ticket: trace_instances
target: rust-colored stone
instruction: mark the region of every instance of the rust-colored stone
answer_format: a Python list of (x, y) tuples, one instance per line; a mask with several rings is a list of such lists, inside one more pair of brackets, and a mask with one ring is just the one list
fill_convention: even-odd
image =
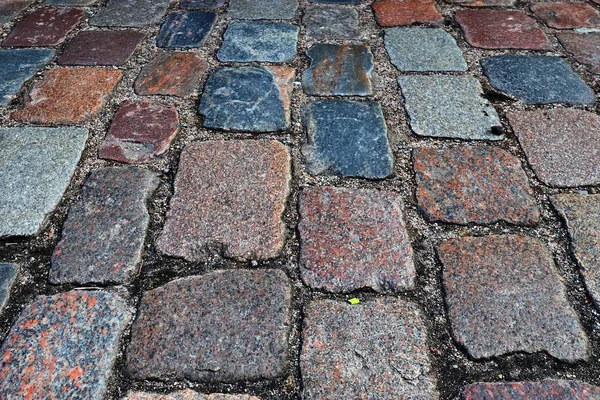
[(69, 32), (77, 26), (86, 13), (82, 9), (43, 7), (34, 11), (17, 24), (2, 44), (2, 46), (23, 47), (50, 46), (54, 46), (63, 42)]
[(443, 22), (443, 17), (435, 7), (435, 1), (431, 0), (379, 0), (372, 4), (372, 5), (378, 24), (385, 27), (404, 25), (408, 25), (419, 22), (423, 22), (438, 23)]
[(181, 97), (185, 97), (190, 95), (194, 92), (202, 74), (207, 70), (207, 64), (199, 56), (191, 52), (180, 52), (170, 53), (164, 52), (156, 56), (147, 66), (143, 68), (135, 83), (135, 90), (138, 95), (169, 95)]
[(562, 46), (579, 62), (588, 65), (588, 69), (595, 74), (600, 74), (600, 32), (592, 32), (584, 34), (569, 32), (561, 32), (556, 35)]
[(593, 7), (586, 3), (580, 2), (543, 2), (532, 4), (531, 9), (537, 17), (545, 21), (548, 26), (558, 29), (569, 29), (587, 27), (596, 27), (600, 26), (600, 13)]
[(495, 6), (504, 7), (509, 7), (515, 4), (515, 0), (445, 0), (449, 3), (454, 4), (458, 4), (462, 6), (471, 7), (491, 7)]

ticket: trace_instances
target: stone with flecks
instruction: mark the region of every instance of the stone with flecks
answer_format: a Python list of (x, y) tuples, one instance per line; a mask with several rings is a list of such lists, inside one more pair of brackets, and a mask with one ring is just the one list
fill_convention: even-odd
[(4, 309), (8, 302), (11, 290), (15, 282), (19, 269), (17, 265), (10, 263), (0, 263), (0, 314)]
[(145, 34), (132, 30), (105, 31), (97, 30), (92, 31), (83, 31), (76, 35), (66, 46), (57, 63), (62, 65), (101, 66), (119, 66), (125, 64), (132, 55), (141, 41), (145, 38)]
[(520, 11), (496, 9), (481, 9), (477, 10), (458, 10), (455, 15), (456, 19), (464, 33), (466, 41), (473, 46), (488, 49), (512, 49), (545, 50), (550, 49), (550, 43), (544, 32), (533, 19)]
[(309, 0), (314, 3), (334, 4), (343, 4), (347, 5), (350, 4), (358, 4), (363, 0)]
[(228, 16), (234, 19), (292, 19), (294, 18), (299, 5), (298, 0), (230, 0), (228, 7)]
[(306, 158), (308, 171), (313, 174), (334, 175), (348, 177), (360, 177), (372, 179), (384, 179), (393, 173), (394, 158), (389, 143), (386, 124), (380, 104), (372, 101), (362, 102), (339, 100), (322, 100), (309, 104), (305, 114), (305, 123), (307, 131), (308, 142), (303, 151)]
[(289, 280), (283, 271), (272, 269), (254, 270), (256, 271), (235, 269), (211, 272), (200, 276), (194, 276), (178, 279), (158, 288), (144, 293), (139, 307), (138, 316), (131, 329), (132, 333), (127, 355), (126, 370), (133, 379), (158, 379), (173, 378), (179, 380), (230, 382), (240, 380), (274, 379), (281, 376), (288, 369), (288, 339), (291, 327), (291, 304), (292, 288)]
[(436, 383), (429, 359), (427, 341), (427, 332), (418, 306), (404, 300), (392, 299), (385, 301), (381, 299), (355, 305), (332, 300), (319, 300), (311, 302), (304, 309), (304, 325), (302, 333), (302, 348), (300, 356), (300, 366), (303, 383), (303, 398), (309, 400), (364, 399), (371, 398), (384, 400), (401, 399), (437, 399)]
[(558, 273), (551, 253), (539, 239), (513, 235), (503, 236), (466, 237), (444, 241), (437, 250), (443, 265), (443, 281), (449, 320), (455, 340), (475, 359), (482, 359), (518, 352), (533, 353), (542, 351), (562, 361), (576, 362), (588, 359), (590, 348), (588, 339), (575, 312), (567, 299), (566, 290)]
[(335, 95), (342, 96), (346, 95), (367, 96), (372, 94), (371, 76), (373, 68), (373, 56), (368, 46), (362, 45), (342, 45), (319, 43), (311, 47), (306, 53), (311, 61), (311, 66), (302, 74), (302, 83), (305, 93), (310, 95), (331, 96)]
[(261, 400), (257, 397), (248, 395), (211, 394), (207, 395), (198, 393), (188, 389), (186, 390), (180, 391), (169, 394), (157, 394), (141, 392), (132, 392), (122, 400)]
[(471, 7), (492, 7), (496, 6), (501, 7), (509, 7), (515, 5), (515, 0), (446, 0), (446, 2), (453, 4), (458, 4), (462, 6)]
[(515, 224), (534, 225), (540, 221), (540, 213), (533, 192), (529, 186), (527, 177), (518, 158), (501, 149), (461, 146), (447, 149), (416, 149), (414, 156), (414, 167), (417, 185), (417, 197), (419, 208), (428, 220), (459, 224), (488, 224), (500, 221), (504, 221)]
[(477, 383), (466, 386), (462, 395), (462, 400), (574, 400), (590, 400), (600, 398), (600, 387), (590, 385), (590, 384), (576, 380), (545, 379), (541, 381), (532, 381), (501, 383)]
[(0, 0), (0, 24), (3, 24), (9, 22), (25, 9), (35, 2), (35, 0)]
[(276, 258), (285, 244), (285, 227), (282, 218), (290, 188), (291, 160), (288, 148), (277, 141), (266, 140), (224, 141), (193, 142), (184, 148), (175, 182), (175, 193), (172, 199), (164, 228), (156, 244), (160, 252), (194, 261), (202, 259), (207, 251), (217, 248), (224, 256), (242, 260)]
[(70, 7), (75, 6), (90, 6), (98, 2), (98, 0), (45, 0), (44, 3), (45, 5), (60, 6), (66, 6)]
[(268, 66), (244, 66), (242, 67), (225, 67), (214, 70), (209, 77), (204, 89), (199, 108), (199, 113), (204, 117), (203, 125), (208, 128), (214, 128), (226, 130), (256, 132), (265, 132), (280, 131), (288, 129), (291, 123), (290, 115), (291, 97), (295, 73), (293, 69), (288, 67)]
[(598, 162), (600, 158), (600, 117), (594, 113), (582, 110), (568, 109), (517, 111), (508, 113), (508, 119), (526, 155), (529, 162), (539, 179), (550, 186), (563, 187), (574, 187), (600, 184), (600, 170)]
[(410, 126), (415, 133), (420, 136), (427, 136), (477, 140), (499, 140), (503, 139), (501, 123), (497, 113), (488, 100), (483, 97), (483, 92), (479, 81), (472, 76), (416, 75), (398, 77), (402, 94), (405, 100), (405, 107), (410, 120)]
[(86, 121), (100, 112), (122, 76), (122, 71), (91, 67), (84, 68), (58, 68), (44, 72), (42, 80), (35, 83), (29, 96), (30, 100), (26, 102), (24, 108), (13, 113), (12, 117), (19, 121), (37, 124), (50, 124), (65, 125), (78, 124)]
[(135, 92), (139, 95), (164, 95), (182, 97), (184, 98), (194, 94), (197, 87), (202, 76), (207, 69), (207, 63), (197, 55), (191, 52), (161, 52), (147, 65), (142, 69), (134, 85)]
[(175, 107), (164, 105), (160, 103), (147, 101), (129, 101), (124, 102), (116, 113), (106, 137), (99, 150), (99, 157), (126, 163), (141, 163), (149, 161), (167, 151), (178, 130), (179, 120)]
[(0, 49), (0, 105), (6, 105), (15, 97), (24, 83), (28, 80), (32, 78), (36, 71), (40, 70), (54, 56), (54, 51), (49, 49)]
[(159, 23), (169, 7), (170, 0), (109, 0), (105, 7), (100, 9), (90, 20), (90, 25), (100, 26), (123, 27), (135, 27), (140, 28)]
[(132, 313), (125, 300), (113, 292), (93, 290), (94, 291), (74, 291), (48, 296), (39, 296), (21, 312), (2, 345), (3, 362), (0, 367), (0, 391), (5, 398), (13, 399), (75, 399), (98, 400), (105, 398), (113, 370), (119, 351), (122, 334), (132, 317)]
[(377, 0), (372, 5), (378, 25), (386, 27), (405, 25), (410, 25), (414, 23), (442, 23), (444, 19), (436, 7), (434, 0)]
[(196, 11), (177, 11), (169, 14), (161, 27), (156, 40), (157, 46), (163, 48), (192, 48), (199, 47), (203, 44), (213, 27), (216, 19), (216, 14), (212, 12)]
[(600, 12), (590, 5), (584, 2), (551, 2), (535, 3), (531, 5), (531, 9), (537, 17), (545, 21), (549, 27), (559, 29), (569, 29), (589, 27), (600, 27)]
[(109, 167), (92, 172), (85, 182), (79, 199), (70, 209), (62, 231), (62, 236), (53, 253), (49, 277), (50, 282), (56, 284), (76, 283), (80, 284), (101, 283), (129, 283), (136, 275), (140, 267), (143, 247), (149, 219), (146, 203), (160, 181), (155, 174), (148, 170), (132, 167)]
[(579, 62), (587, 66), (590, 72), (600, 75), (600, 32), (579, 33), (571, 32), (561, 32), (556, 35), (559, 41), (564, 48), (569, 53)]
[(194, 10), (201, 9), (214, 9), (219, 8), (225, 5), (225, 0), (180, 0), (179, 4), (182, 9)]
[(350, 8), (337, 8), (318, 5), (314, 5), (306, 8), (303, 15), (303, 22), (307, 34), (313, 38), (322, 40), (333, 39), (359, 39), (361, 35), (357, 10)]

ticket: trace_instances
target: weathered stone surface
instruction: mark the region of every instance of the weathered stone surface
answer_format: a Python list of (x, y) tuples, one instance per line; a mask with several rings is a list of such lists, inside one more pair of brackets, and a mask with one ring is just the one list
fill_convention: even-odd
[(414, 23), (440, 23), (444, 21), (443, 17), (436, 8), (434, 0), (377, 0), (372, 5), (378, 25), (386, 27), (405, 25), (410, 25)]
[(255, 259), (267, 259), (277, 257), (285, 242), (285, 226), (282, 220), (286, 200), (289, 193), (291, 161), (288, 149), (278, 141), (257, 140), (192, 142), (183, 150), (175, 183), (175, 193), (172, 199), (164, 229), (157, 243), (159, 250), (165, 253), (194, 261), (202, 258), (203, 254), (209, 247), (217, 245), (225, 256), (242, 260)]
[(392, 64), (401, 71), (467, 71), (467, 65), (455, 40), (450, 34), (442, 29), (433, 28), (391, 28), (385, 30), (385, 47), (390, 57)]
[(130, 375), (137, 379), (164, 379), (168, 377), (197, 381), (231, 381), (247, 379), (274, 378), (283, 374), (287, 368), (288, 358), (287, 344), (291, 326), (291, 284), (282, 270), (227, 270), (179, 279), (144, 294), (139, 309), (138, 316), (133, 325), (126, 366)]
[(541, 3), (535, 3), (531, 5), (531, 9), (537, 17), (545, 21), (548, 26), (558, 29), (569, 29), (587, 27), (600, 27), (600, 12), (590, 5), (584, 2), (545, 2)]
[(492, 86), (498, 90), (505, 92), (518, 98), (526, 104), (543, 104), (556, 103), (579, 104), (589, 104), (595, 101), (594, 92), (571, 68), (564, 60), (558, 57), (531, 55), (507, 55), (485, 58), (481, 62), (482, 67)]
[(529, 186), (527, 177), (518, 158), (499, 148), (485, 148), (466, 146), (444, 149), (430, 149), (426, 148), (416, 149), (414, 166), (417, 184), (417, 198), (420, 210), (428, 220), (460, 224), (478, 223), (485, 224), (501, 221), (517, 224), (533, 225), (539, 222), (540, 214), (533, 192)]
[(17, 275), (19, 269), (17, 265), (8, 263), (0, 263), (0, 311), (1, 313), (8, 302), (11, 289), (16, 279)]
[(371, 75), (373, 68), (373, 56), (368, 46), (362, 45), (342, 45), (318, 43), (311, 47), (306, 53), (311, 61), (311, 66), (302, 74), (302, 83), (305, 93), (312, 95), (348, 95), (367, 96), (372, 94)]
[(325, 6), (315, 5), (305, 8), (303, 16), (303, 22), (307, 34), (316, 39), (326, 40), (335, 39), (359, 39), (361, 35), (358, 18), (358, 13), (355, 9), (349, 8), (336, 8)]
[(539, 50), (550, 49), (550, 44), (548, 38), (534, 20), (520, 11), (491, 9), (482, 9), (480, 10), (458, 10), (455, 16), (463, 31), (467, 42), (473, 46), (488, 49), (520, 49)]
[(73, 291), (52, 296), (39, 296), (23, 310), (2, 345), (3, 362), (0, 367), (0, 392), (8, 398), (21, 399), (81, 399), (98, 400), (103, 399), (106, 392), (109, 378), (119, 351), (119, 342), (123, 331), (130, 321), (132, 314), (125, 301), (116, 294), (105, 291)]
[(131, 30), (105, 31), (83, 31), (76, 35), (67, 45), (58, 60), (58, 64), (65, 65), (88, 65), (93, 66), (98, 65), (105, 66), (109, 66), (113, 65), (118, 66), (125, 64), (132, 55), (139, 44), (145, 37), (144, 33)]
[(290, 111), (292, 87), (295, 74), (293, 68), (283, 67), (244, 66), (231, 68), (227, 67), (214, 70), (206, 83), (199, 107), (199, 112), (204, 118), (203, 123), (204, 127), (228, 130), (258, 132), (280, 131), (290, 128)]
[(180, 8), (193, 10), (200, 9), (213, 9), (222, 7), (225, 3), (225, 0), (180, 0), (179, 4)]
[(600, 117), (593, 113), (581, 110), (569, 109), (556, 109), (552, 110), (517, 111), (508, 113), (509, 121), (519, 141), (527, 156), (529, 162), (539, 179), (550, 186), (571, 187), (600, 184), (600, 169), (598, 163), (600, 159)]
[(29, 96), (30, 100), (25, 105), (24, 109), (14, 112), (11, 116), (19, 121), (37, 124), (50, 124), (67, 125), (80, 123), (85, 121), (99, 113), (107, 101), (122, 75), (122, 71), (99, 68), (58, 68), (51, 70), (45, 71), (43, 80), (35, 83)]
[(21, 128), (0, 128), (0, 237), (34, 235), (41, 229), (47, 216), (52, 212), (63, 196), (85, 146), (88, 135), (87, 130), (78, 128), (55, 128), (23, 127)]
[(74, 283), (82, 284), (97, 283), (129, 283), (138, 272), (149, 218), (146, 203), (149, 197), (158, 185), (158, 177), (150, 171), (133, 167), (109, 167), (92, 172), (85, 182), (79, 199), (70, 209), (62, 233), (61, 239), (53, 253), (49, 277), (50, 282), (55, 284)]
[(405, 107), (410, 119), (411, 128), (417, 135), (424, 136), (442, 137), (479, 140), (500, 140), (505, 137), (501, 134), (501, 123), (495, 109), (483, 95), (481, 86), (478, 80), (472, 76), (412, 75), (399, 77), (398, 79), (405, 102)]
[(54, 46), (63, 42), (70, 31), (76, 27), (84, 16), (85, 12), (79, 9), (72, 9), (49, 7), (43, 7), (37, 9), (28, 15), (15, 26), (7, 37), (2, 43), (2, 46), (23, 47), (50, 46)]
[(233, 19), (294, 19), (298, 6), (298, 0), (230, 0), (228, 7), (228, 16)]
[(401, 198), (397, 194), (372, 190), (356, 190), (328, 187), (320, 188), (305, 188), (300, 197), (300, 217), (299, 228), (301, 245), (300, 260), (302, 278), (311, 287), (332, 292), (347, 292), (368, 287), (380, 292), (394, 292), (413, 288), (415, 275), (413, 260), (413, 252), (403, 219)]
[(171, 53), (165, 52), (161, 52), (146, 66), (143, 68), (135, 82), (134, 88), (137, 94), (142, 95), (168, 95), (180, 97), (186, 97), (192, 95), (197, 87), (201, 77), (207, 68), (207, 63), (197, 55), (191, 52), (177, 52)]
[(556, 35), (559, 41), (564, 48), (569, 53), (579, 62), (587, 65), (591, 73), (600, 74), (600, 32), (592, 32), (584, 34), (569, 32), (561, 32)]
[(581, 267), (580, 270), (584, 278), (585, 284), (595, 303), (596, 307), (600, 308), (600, 195), (590, 195), (563, 194), (552, 196), (552, 203), (558, 210), (567, 225), (575, 255)]
[(159, 23), (166, 12), (170, 2), (169, 0), (109, 0), (106, 6), (98, 11), (90, 20), (90, 25), (103, 26), (142, 27)]
[(311, 2), (316, 3), (339, 4), (358, 4), (362, 1), (360, 0), (310, 0)]
[(394, 160), (390, 147), (387, 135), (387, 129), (380, 105), (376, 102), (364, 102), (333, 100), (325, 100), (312, 102), (306, 111), (305, 122), (308, 138), (308, 144), (303, 150), (307, 163), (307, 169), (313, 174), (324, 174), (375, 179), (382, 179), (387, 177), (392, 173)]
[(355, 305), (328, 300), (310, 302), (304, 311), (303, 345), (300, 357), (300, 364), (304, 388), (302, 397), (308, 400), (317, 399), (322, 400), (372, 398), (384, 400), (399, 399), (434, 399), (438, 397), (428, 355), (426, 329), (423, 323), (420, 310), (413, 304), (402, 300), (376, 301)]
[(30, 5), (36, 1), (34, 0), (0, 0), (0, 24), (6, 23), (10, 21)]
[(572, 362), (588, 359), (589, 345), (587, 337), (566, 297), (566, 290), (556, 269), (552, 255), (539, 239), (511, 235), (501, 236), (467, 237), (445, 241), (439, 248), (438, 252), (444, 267), (443, 278), (449, 317), (454, 338), (476, 359), (493, 357), (516, 352), (530, 353), (543, 351), (563, 361)]
[(600, 398), (600, 388), (580, 381), (549, 379), (536, 382), (485, 383), (477, 383), (469, 385), (465, 388), (462, 398), (465, 400), (527, 400), (531, 399), (542, 400), (590, 400)]
[(257, 397), (248, 395), (236, 395), (214, 394), (207, 395), (198, 393), (188, 389), (176, 392), (167, 395), (146, 393), (142, 392), (135, 392), (131, 393), (122, 400), (261, 400)]
[(446, 0), (446, 2), (453, 4), (457, 4), (468, 7), (489, 7), (493, 6), (506, 7), (514, 6), (515, 0)]
[(8, 50), (2, 49), (0, 52), (0, 105), (6, 105), (14, 98), (24, 83), (28, 80), (53, 57), (55, 51), (48, 49), (14, 49)]
[(295, 25), (287, 23), (267, 21), (235, 21), (230, 23), (224, 35), (223, 43), (217, 54), (217, 58), (221, 61), (240, 62), (265, 62), (288, 63), (292, 62), (296, 56), (299, 27)]
[(166, 106), (156, 102), (144, 101), (128, 101), (124, 102), (116, 113), (106, 137), (99, 150), (99, 157), (126, 163), (135, 163), (146, 162), (168, 150), (171, 142), (177, 134), (179, 122), (177, 111), (174, 106)]
[(194, 11), (177, 11), (169, 14), (163, 24), (157, 37), (157, 46), (164, 48), (187, 48), (200, 47), (203, 43), (214, 25), (216, 18), (216, 14), (212, 12)]
[(60, 6), (90, 6), (97, 2), (99, 0), (45, 0), (44, 3), (45, 5)]

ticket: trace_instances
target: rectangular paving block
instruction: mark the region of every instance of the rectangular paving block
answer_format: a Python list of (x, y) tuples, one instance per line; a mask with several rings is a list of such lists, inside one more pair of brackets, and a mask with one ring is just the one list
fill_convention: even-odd
[(54, 55), (54, 50), (48, 49), (0, 49), (0, 105), (6, 105), (15, 97), (25, 82), (32, 78), (36, 71), (40, 70)]
[(213, 27), (216, 20), (216, 14), (212, 12), (194, 11), (177, 11), (169, 14), (161, 27), (156, 40), (157, 46), (163, 48), (190, 48), (199, 47), (203, 44)]
[(128, 27), (143, 27), (159, 23), (169, 7), (170, 0), (109, 0), (105, 7), (99, 10), (90, 20), (90, 25), (101, 26)]
[(559, 29), (570, 29), (590, 27), (600, 28), (600, 12), (595, 8), (589, 4), (580, 1), (576, 2), (566, 2), (558, 1), (556, 2), (547, 2), (533, 3), (530, 8), (538, 18), (542, 19), (549, 27)]
[(62, 54), (58, 59), (57, 63), (61, 65), (102, 66), (120, 66), (126, 63), (133, 54), (137, 47), (146, 36), (144, 33), (131, 30), (105, 31), (98, 30), (92, 31), (83, 31), (77, 34), (65, 47)]
[(304, 11), (302, 21), (308, 35), (313, 38), (321, 40), (334, 39), (359, 39), (361, 35), (357, 10), (350, 8), (339, 8), (317, 5), (307, 7)]
[(229, 2), (227, 15), (233, 19), (292, 19), (294, 18), (299, 5), (298, 0), (230, 0)]
[(435, 0), (378, 0), (372, 3), (372, 8), (377, 22), (380, 26), (387, 27), (405, 25), (411, 25), (415, 23), (441, 23), (445, 20), (436, 7)]
[(60, 201), (68, 185), (85, 146), (88, 136), (88, 130), (80, 128), (55, 128), (23, 127), (21, 128), (0, 128), (0, 237), (13, 236), (27, 236), (34, 235), (42, 229), (45, 221)]
[(561, 44), (565, 49), (569, 53), (579, 62), (588, 66), (589, 71), (600, 76), (600, 32), (579, 33), (571, 32), (561, 32), (556, 34), (556, 36)]

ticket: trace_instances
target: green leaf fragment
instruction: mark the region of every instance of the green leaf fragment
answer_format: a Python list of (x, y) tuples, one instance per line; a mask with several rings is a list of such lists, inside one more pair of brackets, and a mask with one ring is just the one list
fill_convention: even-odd
[(350, 305), (355, 305), (360, 303), (360, 300), (357, 298), (350, 298), (349, 300), (348, 298), (348, 303), (352, 304)]

